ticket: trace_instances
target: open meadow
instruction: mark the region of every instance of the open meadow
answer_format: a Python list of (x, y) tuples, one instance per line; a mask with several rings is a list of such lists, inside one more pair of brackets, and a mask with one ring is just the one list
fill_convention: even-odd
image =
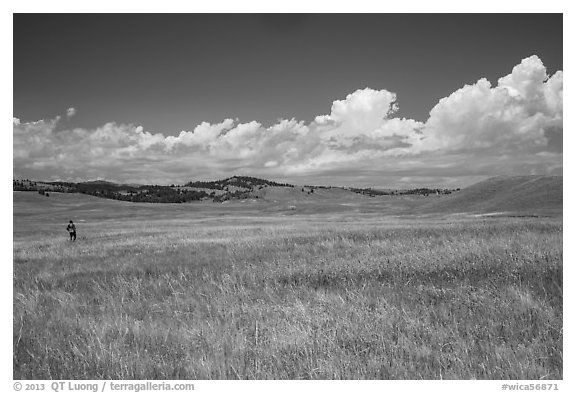
[[(84, 195), (51, 193), (49, 199), (34, 192), (14, 192), (13, 269), (13, 379), (562, 379), (563, 356), (562, 259), (562, 215), (541, 217), (477, 216), (470, 214), (396, 214), (401, 205), (420, 203), (416, 199), (368, 198), (358, 201), (301, 203), (296, 211), (268, 202), (165, 204), (141, 204), (100, 199)], [(65, 228), (71, 218), (78, 228), (78, 241), (70, 244)]]

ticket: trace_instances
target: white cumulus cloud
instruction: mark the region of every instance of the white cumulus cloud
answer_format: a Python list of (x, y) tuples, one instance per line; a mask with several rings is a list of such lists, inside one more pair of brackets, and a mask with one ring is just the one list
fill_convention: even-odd
[(549, 78), (544, 65), (537, 56), (530, 56), (514, 68), (510, 74), (500, 78), (496, 86), (492, 86), (488, 80), (482, 79), (471, 85), (467, 85), (443, 99), (431, 110), (429, 118), (425, 125), (425, 137), (419, 147), (420, 150), (497, 148), (501, 150), (523, 150), (540, 151), (552, 148), (547, 134), (552, 130), (562, 129), (563, 114), (562, 109), (562, 71), (558, 72)]
[[(539, 57), (532, 56), (525, 59), (493, 86), (486, 78), (465, 86), (439, 101), (432, 109), (426, 122), (396, 117), (398, 107), (396, 94), (386, 90), (360, 89), (332, 103), (329, 114), (319, 115), (310, 123), (293, 119), (282, 119), (267, 128), (257, 121), (243, 123), (229, 118), (214, 124), (204, 122), (187, 131), (173, 135), (147, 130), (142, 126), (108, 123), (94, 129), (62, 129), (58, 118), (27, 123), (13, 117), (13, 148), (14, 172), (29, 178), (49, 178), (56, 173), (63, 179), (107, 178), (114, 181), (160, 183), (179, 182), (197, 178), (216, 178), (233, 174), (259, 175), (282, 179), (289, 177), (312, 183), (334, 177), (333, 183), (355, 183), (362, 179), (368, 184), (377, 179), (395, 179), (400, 182), (410, 179), (446, 179), (468, 176), (475, 179), (508, 171), (519, 172), (562, 173), (563, 95), (563, 72), (559, 71), (549, 77)], [(70, 107), (67, 111), (68, 118), (75, 115), (76, 110)]]

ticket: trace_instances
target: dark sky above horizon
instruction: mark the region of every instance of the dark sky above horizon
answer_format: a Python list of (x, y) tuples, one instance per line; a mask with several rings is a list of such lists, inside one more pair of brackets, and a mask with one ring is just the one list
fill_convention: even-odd
[(493, 175), (536, 174), (563, 174), (563, 14), (14, 14), (13, 44), (13, 176), (49, 180), (72, 180), (103, 179), (122, 182), (167, 183), (220, 178), (238, 174), (296, 183), (397, 187), (426, 186), (462, 186)]
[(14, 19), (14, 115), (25, 121), (34, 121), (50, 117), (72, 106), (78, 109), (73, 125), (95, 127), (109, 121), (137, 124), (170, 135), (192, 128), (203, 121), (219, 122), (227, 118), (238, 118), (241, 122), (258, 121), (267, 127), (281, 117), (310, 121), (317, 115), (329, 113), (331, 102), (361, 88), (385, 89), (397, 93), (399, 116), (424, 121), (437, 101), (459, 88), (485, 77), (493, 83), (523, 58), (537, 53), (551, 75), (562, 67), (562, 16), (557, 14), (541, 15), (511, 14), (464, 15), (438, 14), (131, 14), (15, 14)]

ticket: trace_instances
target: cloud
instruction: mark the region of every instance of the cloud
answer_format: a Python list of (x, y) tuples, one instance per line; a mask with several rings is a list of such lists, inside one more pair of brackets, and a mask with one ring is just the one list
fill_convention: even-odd
[(334, 101), (329, 115), (318, 116), (311, 126), (315, 129), (326, 148), (322, 157), (316, 157), (314, 161), (319, 166), (321, 162), (326, 166), (339, 162), (348, 162), (350, 158), (356, 157), (360, 158), (369, 155), (387, 156), (405, 153), (405, 149), (421, 138), (421, 129), (423, 124), (412, 119), (396, 118), (392, 117), (398, 109), (396, 101), (396, 94), (385, 90), (376, 90), (365, 88), (348, 95), (345, 100)]
[[(488, 80), (482, 79), (472, 85), (467, 85), (443, 99), (431, 110), (429, 118), (425, 126), (425, 138), (415, 147), (419, 150), (498, 149), (500, 151), (532, 151), (555, 150), (552, 139), (557, 138), (558, 130), (562, 130), (563, 114), (563, 95), (562, 70), (548, 78), (545, 67), (537, 56), (530, 56), (513, 68), (512, 73), (499, 79), (497, 86), (492, 87)], [(550, 138), (553, 133), (555, 137)]]
[(320, 117), (323, 122), (332, 122), (340, 125), (343, 131), (356, 134), (361, 133), (366, 130), (372, 130), (378, 128), (383, 120), (391, 115), (397, 110), (396, 99), (396, 94), (385, 90), (374, 90), (369, 88), (365, 88), (348, 95), (345, 100), (337, 100), (333, 102), (330, 115)]
[[(22, 122), (17, 118), (13, 118), (14, 148), (14, 171), (27, 178), (49, 178), (56, 173), (64, 180), (103, 178), (122, 182), (169, 183), (201, 178), (211, 179), (234, 174), (247, 174), (311, 183), (332, 178), (328, 183), (398, 186), (413, 181), (422, 184), (428, 179), (448, 184), (456, 179), (477, 179), (483, 176), (512, 173), (562, 173), (563, 95), (563, 75), (561, 70), (549, 77), (539, 57), (533, 56), (523, 60), (507, 75), (499, 79), (495, 87), (486, 78), (463, 87), (437, 103), (432, 109), (426, 122), (396, 117), (398, 106), (396, 94), (386, 90), (360, 89), (332, 103), (329, 114), (319, 115), (310, 123), (292, 119), (282, 119), (267, 128), (257, 121), (243, 123), (230, 118), (214, 124), (204, 122), (175, 136), (147, 130), (143, 126), (108, 123), (94, 129), (56, 129), (61, 117), (33, 122)], [(67, 110), (68, 119), (77, 112), (73, 107)]]
[(77, 110), (73, 107), (71, 107), (67, 109), (66, 114), (67, 118), (71, 118), (72, 117), (76, 114)]
[(233, 128), (234, 122), (232, 119), (227, 119), (222, 122), (214, 125), (204, 122), (199, 125), (192, 131), (182, 131), (177, 137), (169, 136), (166, 139), (165, 144), (168, 150), (172, 150), (174, 147), (183, 146), (197, 146), (206, 150), (210, 150), (210, 149), (222, 133)]

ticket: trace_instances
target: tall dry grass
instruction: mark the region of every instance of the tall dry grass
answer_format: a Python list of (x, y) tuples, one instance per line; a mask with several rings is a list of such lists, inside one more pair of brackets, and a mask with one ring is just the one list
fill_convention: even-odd
[(47, 235), (14, 237), (13, 375), (15, 379), (416, 379), (562, 379), (562, 222), (554, 219), (496, 219), (449, 221), (323, 220), (293, 217), (191, 223), (185, 220), (126, 221), (101, 228), (84, 224), (80, 239), (74, 244)]

